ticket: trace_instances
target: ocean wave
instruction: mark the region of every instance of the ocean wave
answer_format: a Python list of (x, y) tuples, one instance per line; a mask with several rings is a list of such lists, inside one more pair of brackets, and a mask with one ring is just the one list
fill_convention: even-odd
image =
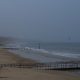
[(25, 47), (24, 50), (29, 50), (42, 53), (49, 53), (49, 51), (43, 49), (39, 49), (27, 47)]
[(59, 52), (53, 51), (51, 52), (44, 49), (39, 49), (27, 47), (23, 48), (26, 50), (32, 51), (36, 53), (38, 53), (42, 55), (44, 54), (49, 56), (53, 55), (52, 56), (56, 55), (57, 56), (61, 56), (71, 58), (80, 58), (80, 54), (75, 54), (63, 52)]
[(80, 58), (80, 54), (76, 54), (63, 52), (54, 52), (53, 50), (52, 54), (55, 55), (67, 57), (74, 58)]

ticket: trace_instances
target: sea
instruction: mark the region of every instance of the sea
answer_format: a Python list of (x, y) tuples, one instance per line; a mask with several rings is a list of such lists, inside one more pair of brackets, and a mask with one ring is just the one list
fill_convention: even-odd
[[(19, 41), (15, 41), (15, 42), (10, 43), (5, 46), (11, 48), (16, 48), (18, 49), (9, 50), (9, 51), (19, 55), (25, 58), (28, 58), (36, 61), (41, 63), (45, 63), (58, 62), (74, 61), (80, 61), (80, 43), (76, 42), (71, 43), (73, 42), (67, 42), (63, 43), (59, 42), (54, 42), (56, 43), (52, 42), (51, 43), (49, 42), (36, 42), (22, 41), (23, 42)], [(80, 75), (80, 70), (76, 70), (78, 71), (73, 71), (69, 73), (75, 75), (77, 75), (75, 76)]]
[(59, 43), (55, 42), (56, 43), (52, 42), (54, 43), (44, 42), (26, 42), (28, 41), (20, 42), (19, 41), (17, 42), (11, 43), (6, 46), (10, 47), (19, 48), (19, 50), (13, 50), (13, 52), (15, 52), (17, 54), (21, 55), (22, 57), (29, 58), (35, 60), (39, 62), (50, 62), (65, 61), (77, 61), (75, 60), (79, 61), (80, 59), (80, 43), (69, 43), (71, 42), (67, 43), (69, 42), (65, 43), (67, 42), (63, 43)]

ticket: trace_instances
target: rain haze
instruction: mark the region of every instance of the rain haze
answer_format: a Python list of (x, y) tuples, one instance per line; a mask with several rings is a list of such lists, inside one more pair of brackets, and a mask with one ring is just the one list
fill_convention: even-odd
[(79, 42), (80, 40), (80, 0), (0, 0), (0, 36), (7, 36), (21, 38), (39, 41), (47, 41), (51, 42), (56, 41), (67, 42), (69, 40), (69, 36), (71, 38), (70, 41), (73, 42)]

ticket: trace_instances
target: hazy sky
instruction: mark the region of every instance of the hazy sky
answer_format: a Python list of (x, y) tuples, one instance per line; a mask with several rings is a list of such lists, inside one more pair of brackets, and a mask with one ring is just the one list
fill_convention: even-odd
[(6, 36), (19, 37), (28, 39), (32, 40), (49, 41), (68, 41), (68, 36), (71, 36), (71, 41), (80, 41), (80, 0), (0, 0), (0, 36)]

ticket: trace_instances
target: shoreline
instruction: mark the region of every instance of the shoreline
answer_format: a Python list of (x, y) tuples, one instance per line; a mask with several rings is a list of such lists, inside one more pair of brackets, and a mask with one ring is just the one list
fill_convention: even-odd
[(37, 53), (34, 51), (30, 50), (26, 51), (28, 50), (10, 50), (11, 53), (17, 54), (21, 56), (22, 57), (31, 59), (38, 62), (38, 63), (42, 63), (53, 62), (61, 62), (66, 61), (64, 62), (71, 61), (75, 61), (73, 60), (78, 61), (80, 60), (79, 58), (79, 60), (74, 58), (71, 58), (63, 56), (56, 55), (54, 54), (55, 55), (50, 54), (49, 56), (49, 54), (37, 52)]
[[(29, 79), (27, 80), (77, 80), (75, 79), (80, 80), (80, 77), (72, 75), (73, 74), (68, 74), (68, 72), (54, 71), (49, 72), (51, 71), (47, 72), (49, 71), (38, 71), (33, 69), (25, 68), (13, 68), (7, 67), (5, 68), (6, 67), (0, 69), (0, 77), (1, 77), (5, 78), (2, 80), (19, 80), (17, 79), (22, 80), (24, 79), (25, 80)], [(3, 49), (1, 50), (0, 48), (0, 65), (1, 63), (5, 64), (9, 64), (12, 63), (10, 64), (14, 63), (12, 64), (21, 63), (19, 64), (24, 63), (29, 64), (33, 64), (38, 63), (36, 61), (29, 59), (22, 58), (21, 56), (15, 54), (8, 51), (8, 50)]]
[(27, 64), (31, 63), (30, 64), (34, 63), (32, 64), (37, 63), (37, 61), (27, 58), (25, 58), (19, 55), (9, 51), (5, 49), (0, 49), (0, 53), (4, 53), (2, 54), (0, 54), (1, 58), (2, 57), (6, 56), (5, 59), (7, 58), (11, 60), (10, 62), (8, 59), (8, 62), (4, 61), (3, 59), (3, 63), (9, 63), (7, 62), (12, 63), (11, 62), (14, 64), (15, 63), (19, 63), (17, 64), (21, 63), (19, 64), (23, 63), (24, 65), (24, 63)]

